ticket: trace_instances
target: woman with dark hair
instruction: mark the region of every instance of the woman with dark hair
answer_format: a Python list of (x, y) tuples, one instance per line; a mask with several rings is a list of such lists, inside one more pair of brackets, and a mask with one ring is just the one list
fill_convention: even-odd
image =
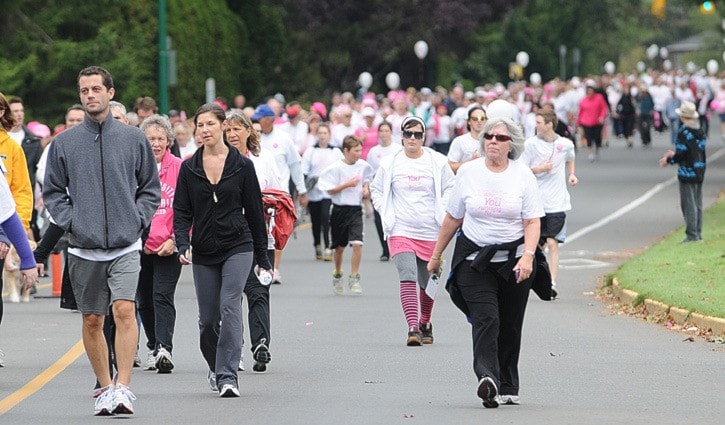
[(479, 139), (484, 125), (487, 119), (487, 114), (483, 107), (476, 105), (468, 109), (467, 127), (468, 133), (462, 135), (455, 138), (451, 143), (448, 154), (448, 159), (452, 170), (456, 174), (459, 167), (466, 162), (477, 158), (481, 156)]
[[(267, 235), (260, 190), (253, 163), (223, 140), (224, 109), (213, 103), (200, 106), (194, 117), (195, 134), (204, 144), (181, 165), (174, 204), (174, 227), (180, 262), (184, 265), (191, 264), (190, 246), (194, 249), (193, 261), (194, 282), (199, 310), (200, 348), (209, 368), (208, 380), (211, 388), (223, 397), (239, 397), (237, 370), (240, 361), (242, 333), (242, 313), (241, 300), (246, 280), (255, 257), (263, 270), (272, 271), (267, 256)], [(193, 225), (191, 241), (189, 235)]]
[(631, 84), (625, 84), (623, 88), (623, 92), (616, 106), (616, 112), (622, 124), (622, 133), (626, 139), (627, 145), (630, 149), (633, 145), (632, 139), (636, 117), (636, 110), (631, 93)]
[[(368, 161), (372, 168), (374, 173), (377, 172), (383, 158), (396, 153), (402, 149), (402, 144), (392, 143), (392, 128), (390, 122), (384, 121), (378, 127), (379, 144), (371, 149), (368, 155)], [(390, 253), (388, 245), (385, 239), (380, 213), (374, 209), (374, 220), (379, 239), (383, 250), (382, 255), (379, 257), (380, 261), (387, 262), (390, 258)]]
[(181, 265), (177, 259), (178, 255), (174, 238), (174, 217), (172, 208), (180, 166), (182, 161), (170, 151), (174, 137), (174, 132), (168, 119), (160, 115), (154, 114), (145, 119), (139, 128), (144, 132), (152, 147), (158, 169), (161, 186), (161, 202), (153, 217), (148, 231), (145, 235), (143, 249), (141, 253), (141, 266), (137, 291), (138, 309), (147, 339), (148, 355), (144, 370), (155, 370), (159, 373), (170, 373), (174, 367), (172, 359), (173, 341), (176, 313), (174, 302), (175, 291), (181, 272)]
[(454, 176), (445, 156), (423, 145), (425, 138), (425, 125), (422, 119), (414, 116), (404, 120), (401, 126), (403, 149), (383, 159), (371, 187), (371, 194), (375, 208), (380, 214), (390, 253), (397, 269), (399, 278), (400, 299), (408, 329), (406, 345), (415, 346), (434, 343), (431, 320), (434, 298), (425, 292), (430, 275), (425, 267), (432, 255), (438, 233), (444, 217), (448, 196), (453, 186)]
[(329, 123), (321, 123), (317, 129), (317, 143), (312, 147), (306, 150), (302, 158), (302, 172), (305, 176), (307, 184), (309, 202), (308, 207), (310, 214), (314, 248), (316, 260), (332, 261), (333, 253), (331, 248), (330, 233), (330, 211), (332, 203), (330, 195), (325, 191), (320, 190), (316, 183), (324, 169), (333, 163), (343, 158), (342, 152), (337, 148), (330, 146), (331, 134)]
[(484, 156), (464, 164), (458, 171), (443, 224), (427, 268), (430, 273), (441, 268), (441, 255), (456, 232), (460, 229), (451, 263), (451, 271), (446, 288), (457, 307), (464, 312), (472, 326), (474, 370), (478, 380), (477, 393), (486, 408), (496, 407), (500, 404), (519, 404), (518, 364), (524, 315), (533, 278), (534, 258), (540, 231), (540, 219), (545, 213), (535, 176), (527, 166), (517, 160), (524, 150), (524, 138), (520, 126), (509, 118), (491, 118), (483, 128), (482, 147)]

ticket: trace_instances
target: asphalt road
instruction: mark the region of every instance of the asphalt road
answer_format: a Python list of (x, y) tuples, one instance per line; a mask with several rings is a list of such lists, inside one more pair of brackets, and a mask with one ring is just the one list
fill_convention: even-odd
[[(251, 353), (246, 349), (247, 371), (240, 373), (241, 399), (219, 399), (206, 384), (206, 368), (198, 348), (197, 311), (189, 268), (183, 272), (176, 298), (178, 317), (176, 326), (173, 373), (165, 376), (135, 368), (132, 387), (137, 397), (136, 414), (126, 419), (138, 424), (260, 423), (311, 424), (369, 424), (530, 423), (547, 424), (602, 423), (719, 424), (725, 395), (725, 348), (702, 340), (683, 342), (684, 335), (631, 317), (614, 315), (592, 296), (598, 277), (614, 270), (628, 256), (652, 244), (682, 225), (674, 167), (659, 169), (657, 160), (669, 145), (666, 135), (656, 135), (653, 149), (625, 149), (623, 141), (613, 140), (599, 162), (589, 164), (581, 148), (576, 170), (581, 183), (571, 190), (574, 208), (568, 219), (570, 241), (561, 247), (560, 298), (550, 304), (531, 297), (526, 317), (520, 367), (522, 405), (484, 409), (476, 395), (476, 380), (472, 370), (470, 327), (444, 293), (440, 293), (433, 314), (435, 345), (414, 348), (405, 346), (406, 328), (398, 296), (397, 274), (392, 263), (379, 263), (380, 250), (371, 221), (367, 221), (362, 270), (363, 296), (333, 296), (331, 285), (331, 264), (314, 261), (310, 231), (302, 228), (285, 252), (282, 269), (284, 284), (272, 287), (272, 361), (266, 374), (251, 373)], [(86, 357), (79, 348), (81, 315), (58, 309), (58, 299), (35, 299), (29, 304), (5, 304), (5, 315), (0, 332), (0, 349), (4, 350), (6, 367), (0, 369), (0, 424), (86, 424), (118, 419), (92, 417), (91, 389), (94, 379)], [(713, 127), (704, 195), (708, 206), (725, 187), (724, 144)], [(47, 277), (39, 292), (51, 293)]]

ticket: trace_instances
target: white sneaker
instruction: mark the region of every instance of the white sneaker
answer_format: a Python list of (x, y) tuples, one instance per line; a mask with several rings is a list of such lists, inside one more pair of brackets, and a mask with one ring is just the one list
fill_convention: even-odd
[(156, 370), (156, 357), (153, 353), (153, 351), (149, 351), (147, 355), (147, 359), (144, 367), (143, 370), (150, 371)]
[(240, 393), (239, 391), (234, 385), (230, 384), (224, 384), (219, 392), (220, 397), (225, 398), (236, 397), (240, 397)]
[(113, 408), (112, 412), (115, 414), (134, 414), (133, 408), (132, 401), (137, 399), (135, 396), (127, 386), (120, 384), (116, 384), (115, 388), (113, 392)]
[(111, 416), (115, 414), (113, 413), (114, 407), (114, 394), (115, 392), (113, 387), (110, 385), (106, 387), (101, 389), (102, 391), (100, 395), (95, 399), (95, 403), (94, 416)]
[(20, 301), (20, 297), (18, 293), (14, 293), (10, 294), (10, 302), (13, 303), (19, 303)]
[(520, 403), (520, 399), (518, 395), (500, 395), (499, 398), (499, 402), (500, 404), (511, 405), (519, 405)]
[(479, 385), (477, 391), (478, 397), (482, 399), (484, 407), (489, 408), (497, 408), (499, 405), (499, 400), (497, 387), (495, 383), (491, 377), (485, 376), (479, 381)]
[(338, 275), (333, 272), (333, 291), (335, 295), (343, 295), (344, 291), (343, 282), (343, 275), (341, 271)]
[(156, 355), (155, 360), (155, 368), (157, 369), (157, 373), (169, 373), (173, 370), (174, 366), (171, 353), (164, 348), (160, 347)]
[(349, 275), (348, 285), (351, 292), (351, 293), (356, 294), (358, 295), (363, 293), (362, 286), (361, 288), (360, 281), (360, 273), (353, 275)]
[(244, 359), (243, 352), (242, 352), (239, 363), (238, 367), (238, 371), (243, 371), (245, 370), (244, 365)]

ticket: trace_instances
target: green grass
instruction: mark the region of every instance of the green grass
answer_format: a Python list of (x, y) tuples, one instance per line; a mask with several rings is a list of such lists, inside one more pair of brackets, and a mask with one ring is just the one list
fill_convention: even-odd
[(725, 196), (722, 197), (704, 213), (703, 243), (680, 243), (684, 238), (684, 226), (660, 242), (621, 266), (615, 274), (621, 287), (638, 292), (641, 296), (701, 314), (725, 318)]

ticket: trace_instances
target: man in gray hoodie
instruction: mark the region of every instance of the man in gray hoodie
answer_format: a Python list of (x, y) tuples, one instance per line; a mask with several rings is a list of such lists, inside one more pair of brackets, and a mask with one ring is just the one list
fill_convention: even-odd
[[(128, 389), (138, 336), (134, 302), (140, 266), (141, 233), (148, 225), (160, 202), (160, 185), (153, 152), (143, 132), (113, 119), (108, 104), (115, 94), (111, 73), (101, 67), (93, 66), (81, 70), (78, 79), (80, 98), (86, 113), (83, 123), (61, 133), (50, 147), (43, 194), (45, 205), (56, 223), (69, 233), (68, 270), (79, 310), (83, 315), (83, 341), (90, 362), (103, 391), (96, 400), (94, 415), (132, 414), (134, 394)], [(118, 373), (116, 383), (111, 380), (108, 362), (108, 349), (103, 333), (103, 325), (110, 305), (116, 325), (115, 349)]]

